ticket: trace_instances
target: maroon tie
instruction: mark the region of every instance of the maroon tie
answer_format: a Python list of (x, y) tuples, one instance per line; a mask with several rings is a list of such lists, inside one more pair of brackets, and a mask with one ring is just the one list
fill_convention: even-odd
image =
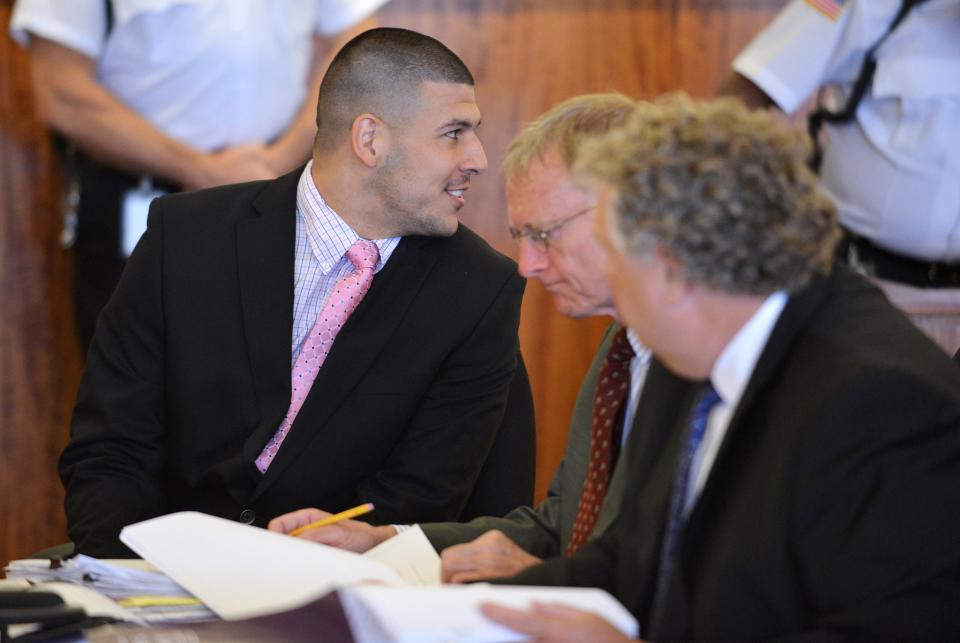
[(612, 467), (613, 439), (615, 425), (628, 394), (630, 383), (630, 362), (635, 354), (627, 338), (626, 329), (619, 329), (603, 362), (597, 383), (593, 409), (590, 459), (572, 532), (567, 546), (566, 555), (571, 556), (590, 538), (597, 521), (606, 493)]

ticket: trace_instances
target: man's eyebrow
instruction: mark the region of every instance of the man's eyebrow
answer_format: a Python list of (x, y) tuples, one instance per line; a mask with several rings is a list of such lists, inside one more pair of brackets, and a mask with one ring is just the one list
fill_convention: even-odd
[(453, 127), (464, 129), (475, 129), (480, 126), (481, 120), (475, 122), (470, 120), (462, 119), (451, 119), (436, 129), (441, 130)]

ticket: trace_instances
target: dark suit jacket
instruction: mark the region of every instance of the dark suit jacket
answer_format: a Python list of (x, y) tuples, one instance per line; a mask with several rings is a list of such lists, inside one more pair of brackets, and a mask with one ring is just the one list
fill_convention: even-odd
[[(527, 503), (516, 503), (512, 511), (502, 517), (491, 515), (477, 518), (465, 523), (427, 523), (420, 526), (433, 546), (439, 551), (456, 544), (468, 542), (493, 529), (498, 529), (528, 552), (541, 558), (560, 554), (566, 550), (578, 509), (589, 462), (592, 430), (592, 418), (597, 379), (614, 337), (620, 327), (614, 324), (609, 327), (598, 348), (597, 352), (580, 388), (570, 421), (564, 458), (555, 472), (545, 499), (534, 508)], [(628, 477), (621, 460), (614, 470), (591, 538), (595, 538), (608, 529), (618, 512), (621, 499)]]
[(61, 458), (69, 531), (81, 552), (100, 556), (124, 554), (116, 536), (123, 525), (163, 513), (190, 509), (263, 525), (279, 513), (311, 505), (335, 511), (367, 500), (377, 506), (371, 518), (381, 523), (457, 519), (499, 427), (518, 352), (517, 331), (523, 282), (510, 262), (463, 226), (451, 238), (404, 237), (339, 335), (280, 451), (264, 476), (253, 463), (289, 407), (294, 273), (295, 197), (299, 171), (270, 182), (258, 182), (160, 198), (151, 207), (150, 223), (97, 327), (74, 413), (71, 441)]
[(819, 280), (789, 302), (770, 337), (739, 404), (702, 493), (686, 523), (675, 582), (668, 593), (666, 624), (661, 632), (647, 632), (665, 516), (681, 435), (699, 385), (677, 378), (655, 361), (649, 372), (629, 448), (630, 485), (614, 528), (570, 560), (552, 560), (512, 580), (517, 583), (595, 585), (612, 590), (641, 621), (641, 634), (657, 641), (684, 640), (960, 640), (960, 383), (960, 371), (870, 284), (839, 267), (831, 279)]

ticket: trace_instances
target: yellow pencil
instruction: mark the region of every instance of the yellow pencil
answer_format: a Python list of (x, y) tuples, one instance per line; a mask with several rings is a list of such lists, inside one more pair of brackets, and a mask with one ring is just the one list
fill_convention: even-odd
[(296, 536), (308, 530), (333, 524), (368, 513), (374, 509), (373, 503), (367, 503), (362, 505), (343, 511), (295, 529), (288, 534), (291, 536)]

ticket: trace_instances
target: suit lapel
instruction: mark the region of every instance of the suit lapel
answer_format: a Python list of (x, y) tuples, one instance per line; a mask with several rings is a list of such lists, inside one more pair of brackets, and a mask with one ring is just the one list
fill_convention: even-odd
[(259, 413), (259, 425), (245, 440), (242, 457), (251, 464), (281, 421), (290, 401), (290, 361), (293, 317), (296, 190), (302, 168), (269, 184), (252, 203), (258, 215), (237, 223), (237, 265), (246, 346), (256, 390)]
[(702, 507), (711, 507), (713, 494), (717, 493), (715, 481), (722, 478), (725, 465), (738, 451), (738, 441), (752, 440), (752, 431), (765, 428), (749, 421), (752, 411), (759, 399), (766, 395), (796, 342), (796, 338), (809, 324), (811, 319), (820, 308), (833, 282), (837, 279), (838, 269), (828, 278), (816, 276), (806, 288), (790, 298), (768, 339), (729, 424), (721, 446), (703, 488), (701, 496), (693, 508), (687, 522), (686, 532), (692, 536), (684, 541), (685, 546), (698, 539), (694, 535), (701, 525)]
[[(325, 424), (350, 394), (390, 339), (436, 262), (436, 253), (428, 251), (437, 240), (425, 237), (404, 237), (385, 267), (376, 274), (368, 292), (336, 337), (332, 348), (318, 374), (296, 420), (274, 460), (255, 491), (252, 500), (256, 499), (280, 477), (284, 471), (325, 428)], [(286, 373), (287, 383), (287, 395), (289, 400), (289, 344), (288, 340)]]
[(675, 475), (676, 465), (687, 421), (701, 385), (675, 376), (655, 358), (651, 362), (626, 448), (629, 480), (626, 485), (621, 512), (613, 528), (621, 527), (620, 540), (625, 560), (636, 560), (636, 566), (622, 569), (619, 584), (628, 605), (641, 616), (644, 628), (649, 625), (649, 614), (655, 589), (663, 534)]
[[(707, 508), (723, 508), (717, 497), (717, 479), (722, 479), (724, 464), (736, 450), (737, 440), (750, 439), (750, 411), (775, 377), (794, 344), (796, 336), (804, 329), (821, 304), (827, 291), (825, 279), (818, 277), (799, 294), (790, 298), (770, 336), (731, 420), (722, 444), (704, 487), (685, 524), (678, 562), (680, 567), (672, 577), (660, 632), (654, 633), (664, 638), (683, 638), (690, 635), (690, 606), (688, 602), (693, 590), (687, 585), (692, 572), (690, 561), (701, 541), (700, 532), (708, 526), (704, 523)], [(689, 383), (684, 394), (683, 380), (674, 377), (674, 396), (669, 396), (674, 420), (670, 422), (671, 409), (661, 409), (658, 420), (652, 426), (672, 427), (671, 435), (659, 435), (659, 443), (645, 446), (633, 461), (652, 469), (653, 476), (641, 484), (649, 489), (666, 489), (660, 496), (662, 520), (657, 522), (659, 531), (667, 519), (668, 498), (672, 490), (681, 439), (701, 385)], [(655, 584), (649, 583), (645, 597), (640, 599), (641, 613), (648, 614)], [(648, 569), (656, 569), (662, 534), (658, 534), (658, 545), (647, 550), (653, 557), (648, 556)], [(667, 467), (659, 466), (653, 459), (657, 454), (671, 464)]]

